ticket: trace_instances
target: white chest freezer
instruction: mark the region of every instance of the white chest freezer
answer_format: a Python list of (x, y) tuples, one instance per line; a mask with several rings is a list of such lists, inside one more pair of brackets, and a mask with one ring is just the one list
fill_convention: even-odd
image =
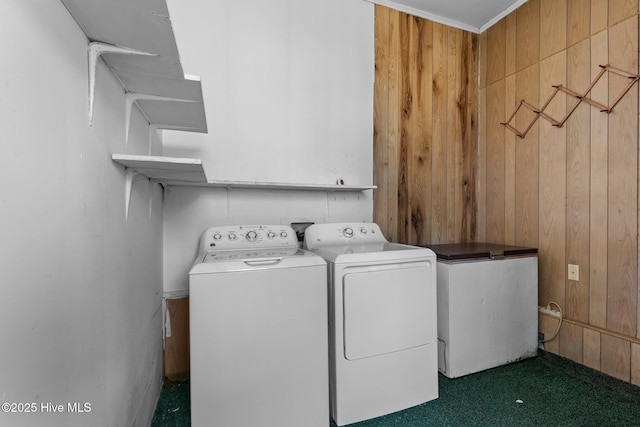
[(538, 322), (538, 261), (536, 248), (483, 243), (436, 244), (428, 247), (437, 254), (438, 358), (438, 370), (451, 379), (535, 356), (537, 352)]

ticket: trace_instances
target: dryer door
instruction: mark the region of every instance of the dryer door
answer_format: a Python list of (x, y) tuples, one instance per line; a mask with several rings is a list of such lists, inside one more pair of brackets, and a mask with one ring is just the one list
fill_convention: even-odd
[(359, 267), (346, 267), (343, 272), (343, 311), (344, 353), (346, 359), (355, 360), (399, 351), (433, 343), (436, 335), (436, 290), (435, 267), (431, 261)]

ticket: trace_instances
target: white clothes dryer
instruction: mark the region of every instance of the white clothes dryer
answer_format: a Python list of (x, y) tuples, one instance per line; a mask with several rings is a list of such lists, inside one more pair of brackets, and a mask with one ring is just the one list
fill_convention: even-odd
[(194, 427), (203, 426), (247, 427), (254, 426), (310, 426), (325, 427), (329, 425), (326, 262), (320, 257), (299, 248), (295, 232), (288, 226), (251, 225), (211, 227), (205, 231), (200, 240), (200, 252), (189, 274), (190, 306), (190, 362), (191, 422)]
[(429, 249), (387, 242), (377, 224), (372, 223), (311, 224), (305, 231), (305, 247), (328, 261), (329, 277), (329, 315), (330, 413), (336, 424), (340, 426), (380, 416), (411, 407), (438, 398), (436, 266), (436, 255)]

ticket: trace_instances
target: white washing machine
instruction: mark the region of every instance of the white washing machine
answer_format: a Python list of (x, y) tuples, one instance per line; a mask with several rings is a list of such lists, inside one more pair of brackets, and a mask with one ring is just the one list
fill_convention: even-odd
[(430, 249), (389, 243), (377, 225), (372, 223), (311, 224), (305, 231), (305, 247), (326, 259), (329, 267), (329, 321), (330, 413), (336, 424), (340, 426), (380, 416), (411, 407), (438, 398), (436, 286), (436, 256)]
[(254, 426), (329, 426), (326, 262), (322, 258), (299, 248), (295, 232), (288, 226), (249, 225), (212, 227), (206, 230), (200, 239), (200, 253), (189, 274), (190, 306), (190, 360), (191, 422), (193, 426), (249, 427)]

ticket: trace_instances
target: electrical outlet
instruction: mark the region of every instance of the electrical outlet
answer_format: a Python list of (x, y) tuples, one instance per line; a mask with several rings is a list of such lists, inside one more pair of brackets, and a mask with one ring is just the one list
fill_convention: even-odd
[(568, 280), (575, 281), (579, 281), (579, 265), (569, 264), (568, 265)]

